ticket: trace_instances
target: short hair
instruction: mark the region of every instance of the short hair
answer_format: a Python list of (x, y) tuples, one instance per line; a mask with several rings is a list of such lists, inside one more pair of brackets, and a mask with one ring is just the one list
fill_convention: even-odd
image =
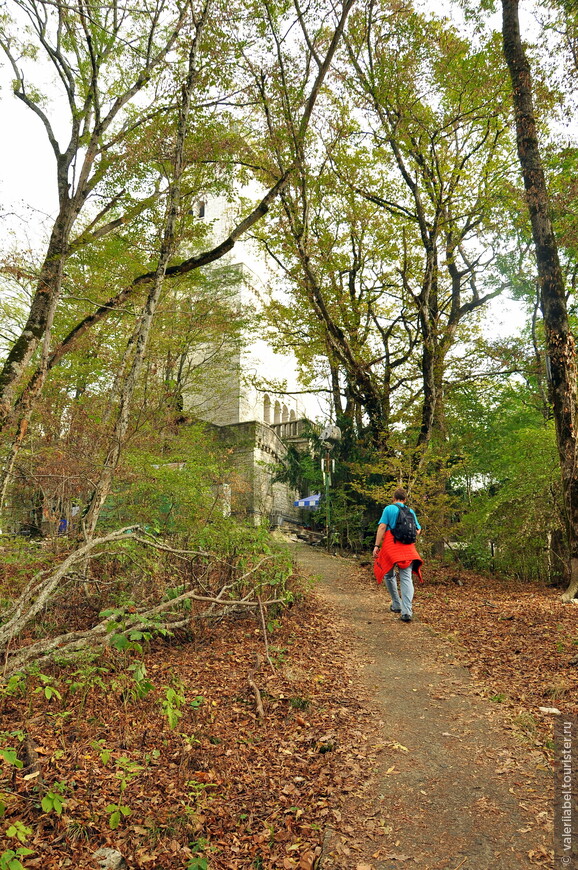
[(393, 497), (395, 501), (403, 501), (405, 502), (407, 498), (407, 494), (405, 490), (400, 487), (395, 490)]

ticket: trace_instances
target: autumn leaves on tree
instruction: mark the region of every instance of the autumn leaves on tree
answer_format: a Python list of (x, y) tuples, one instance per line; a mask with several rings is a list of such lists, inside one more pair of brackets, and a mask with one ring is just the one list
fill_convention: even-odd
[[(510, 482), (477, 441), (477, 426), (465, 432), (464, 419), (491, 420), (496, 406), (519, 388), (520, 404), (533, 408), (532, 437), (551, 465), (551, 417), (555, 422), (563, 486), (538, 473), (530, 499), (549, 499), (566, 508), (500, 544), (522, 554), (530, 541), (558, 539), (556, 558), (566, 559), (576, 592), (578, 517), (574, 461), (576, 401), (572, 303), (566, 300), (565, 275), (576, 275), (576, 251), (564, 201), (573, 195), (556, 176), (554, 203), (550, 202), (535, 129), (536, 110), (545, 124), (564, 94), (564, 82), (548, 90), (548, 68), (538, 68), (537, 110), (517, 22), (517, 3), (503, 0), (504, 41), (469, 9), (454, 21), (385, 0), (281, 7), (267, 0), (182, 2), (136, 11), (112, 4), (15, 1), (13, 17), (2, 20), (0, 43), (12, 75), (14, 96), (34, 115), (53, 152), (58, 203), (45, 247), (35, 263), (25, 252), (4, 256), (3, 280), (14, 297), (0, 378), (0, 407), (3, 437), (1, 502), (9, 502), (28, 444), (46, 442), (58, 451), (60, 420), (93, 420), (96, 470), (81, 494), (85, 537), (94, 536), (129, 439), (163, 405), (168, 427), (180, 417), (193, 345), (227, 327), (235, 342), (240, 320), (228, 310), (216, 266), (240, 238), (254, 237), (274, 265), (270, 283), (269, 318), (258, 326), (273, 344), (295, 353), (305, 386), (329, 397), (329, 412), (344, 428), (349, 455), (342, 455), (344, 501), (355, 515), (360, 543), (381, 487), (400, 477), (431, 512), (437, 547), (478, 525), (477, 505), (492, 503), (497, 523)], [(488, 307), (508, 289), (535, 315), (519, 339), (503, 340), (481, 325)], [(558, 58), (569, 78), (576, 70), (574, 13), (553, 1), (543, 13), (558, 22)], [(195, 203), (216, 195), (232, 201), (233, 227), (217, 240), (195, 215)], [(66, 139), (50, 105), (57, 101), (67, 116)], [(564, 163), (571, 166), (576, 145), (564, 142)], [(542, 318), (534, 310), (537, 279)], [(547, 162), (557, 147), (548, 141)]]

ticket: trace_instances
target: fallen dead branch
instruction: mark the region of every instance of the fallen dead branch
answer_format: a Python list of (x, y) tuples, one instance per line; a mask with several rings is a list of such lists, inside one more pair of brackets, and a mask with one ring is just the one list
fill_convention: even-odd
[(262, 601), (260, 596), (257, 596), (257, 600), (259, 605), (259, 610), (261, 625), (263, 631), (263, 635), (265, 651), (265, 655), (268, 662), (273, 672), (275, 669), (272, 661), (269, 654), (269, 650), (267, 633), (267, 629)]
[(255, 697), (256, 714), (261, 721), (265, 717), (261, 694), (259, 689), (254, 679), (256, 674), (260, 671), (261, 665), (261, 657), (257, 655), (257, 660), (256, 667), (248, 673), (248, 683)]
[(3, 616), (3, 624), (0, 628), (0, 647), (4, 647), (20, 633), (24, 627), (42, 611), (64, 577), (68, 575), (75, 564), (87, 558), (92, 552), (113, 541), (126, 540), (132, 533), (132, 527), (126, 527), (103, 537), (94, 539), (86, 543), (75, 550), (63, 561), (56, 571), (51, 572), (45, 571), (38, 572), (32, 579), (15, 602)]
[[(110, 646), (119, 635), (129, 636), (132, 632), (171, 633), (176, 629), (189, 626), (194, 619), (208, 618), (218, 609), (224, 613), (240, 608), (252, 608), (261, 615), (261, 625), (265, 625), (264, 611), (268, 606), (284, 604), (284, 598), (262, 600), (254, 587), (242, 598), (228, 598), (230, 590), (241, 585), (267, 564), (275, 559), (274, 555), (264, 556), (258, 563), (231, 582), (222, 586), (216, 595), (203, 595), (191, 590), (138, 612), (125, 613), (122, 617), (122, 625), (116, 625), (111, 632), (111, 619), (107, 616), (88, 629), (69, 632), (35, 642), (19, 648), (14, 646), (14, 641), (22, 631), (49, 603), (63, 581), (85, 582), (83, 575), (76, 575), (72, 568), (78, 561), (102, 555), (102, 548), (114, 542), (135, 541), (140, 544), (182, 556), (201, 556), (224, 562), (208, 552), (177, 550), (134, 533), (140, 529), (128, 527), (86, 543), (70, 554), (57, 569), (49, 573), (45, 571), (37, 573), (5, 615), (5, 622), (0, 628), (0, 644), (3, 648), (5, 679), (40, 659), (63, 657), (84, 649)], [(196, 614), (183, 613), (183, 605), (190, 600), (210, 605)]]

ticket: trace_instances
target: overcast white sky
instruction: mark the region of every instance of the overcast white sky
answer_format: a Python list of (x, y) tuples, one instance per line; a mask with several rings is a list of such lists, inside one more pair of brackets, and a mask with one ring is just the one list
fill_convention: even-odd
[[(20, 221), (11, 216), (8, 220), (4, 217), (0, 218), (0, 232), (5, 237), (8, 227), (20, 234), (25, 232), (39, 239), (40, 231), (33, 225), (38, 223), (41, 216), (55, 211), (57, 203), (54, 158), (41, 121), (25, 106), (13, 96), (11, 87), (12, 71), (4, 56), (0, 55), (0, 117), (3, 134), (0, 138), (0, 215), (13, 212), (20, 216)], [(417, 5), (438, 15), (456, 16), (460, 9), (450, 0), (417, 0)], [(500, 27), (500, 17), (498, 13), (490, 18), (493, 26)], [(61, 127), (60, 132), (62, 145), (65, 140), (65, 128)], [(49, 114), (53, 121), (55, 106), (51, 106)], [(47, 76), (53, 77), (53, 70), (47, 67)], [(526, 19), (524, 26), (530, 25)]]
[(9, 71), (4, 67), (0, 72), (0, 115), (3, 134), (0, 138), (0, 208), (1, 219), (0, 231), (5, 239), (8, 233), (14, 232), (20, 237), (39, 242), (39, 223), (42, 227), (44, 216), (54, 212), (57, 204), (54, 155), (50, 147), (41, 121), (11, 93)]
[[(10, 248), (12, 242), (20, 247), (42, 248), (46, 238), (46, 229), (50, 227), (50, 215), (55, 213), (57, 203), (54, 156), (49, 144), (41, 121), (11, 93), (12, 69), (0, 56), (0, 116), (3, 134), (0, 138), (0, 233), (3, 249)], [(501, 334), (511, 334), (513, 322), (519, 320), (518, 307), (502, 298), (491, 304), (492, 331)], [(435, 14), (450, 14), (452, 7), (450, 0), (436, 0)], [(66, 131), (63, 125), (60, 130), (61, 144), (65, 142)], [(492, 26), (499, 27), (499, 15), (492, 18)], [(423, 3), (432, 11), (431, 0)], [(530, 23), (527, 19), (523, 25), (527, 29)], [(48, 113), (53, 118), (54, 105)]]
[[(0, 138), (0, 216), (8, 213), (8, 218), (0, 217), (0, 232), (5, 237), (9, 230), (16, 231), (18, 235), (25, 233), (38, 241), (41, 235), (41, 217), (55, 212), (57, 203), (54, 156), (48, 142), (41, 120), (37, 117), (13, 95), (11, 86), (12, 68), (0, 54), (0, 117), (3, 134)], [(419, 8), (440, 15), (463, 19), (458, 5), (450, 0), (415, 0)], [(530, 10), (532, 5), (530, 1), (520, 10), (523, 32), (527, 32), (535, 26)], [(486, 19), (486, 25), (500, 29), (500, 15), (498, 11)], [(56, 132), (62, 144), (66, 141), (66, 129), (64, 124)], [(48, 113), (54, 123), (54, 112), (58, 106), (52, 105)], [(49, 66), (46, 71), (49, 78), (53, 78), (53, 70)], [(16, 219), (12, 213), (16, 213), (20, 219)]]

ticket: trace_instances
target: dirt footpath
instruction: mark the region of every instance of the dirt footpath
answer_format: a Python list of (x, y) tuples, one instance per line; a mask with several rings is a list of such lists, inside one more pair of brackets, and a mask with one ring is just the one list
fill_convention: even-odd
[(336, 622), (353, 639), (355, 652), (353, 666), (355, 677), (371, 698), (376, 728), (374, 776), (351, 797), (343, 822), (327, 834), (320, 867), (347, 870), (390, 870), (415, 867), (421, 870), (514, 870), (552, 866), (550, 823), (552, 804), (550, 796), (551, 776), (542, 754), (532, 749), (512, 729), (505, 712), (492, 704), (459, 664), (449, 642), (437, 637), (420, 619), (419, 588), (414, 603), (414, 621), (405, 625), (389, 609), (390, 601), (385, 585), (377, 587), (368, 570), (366, 578), (349, 562), (303, 545), (294, 545), (295, 558), (309, 575), (318, 579), (313, 589), (334, 612)]

